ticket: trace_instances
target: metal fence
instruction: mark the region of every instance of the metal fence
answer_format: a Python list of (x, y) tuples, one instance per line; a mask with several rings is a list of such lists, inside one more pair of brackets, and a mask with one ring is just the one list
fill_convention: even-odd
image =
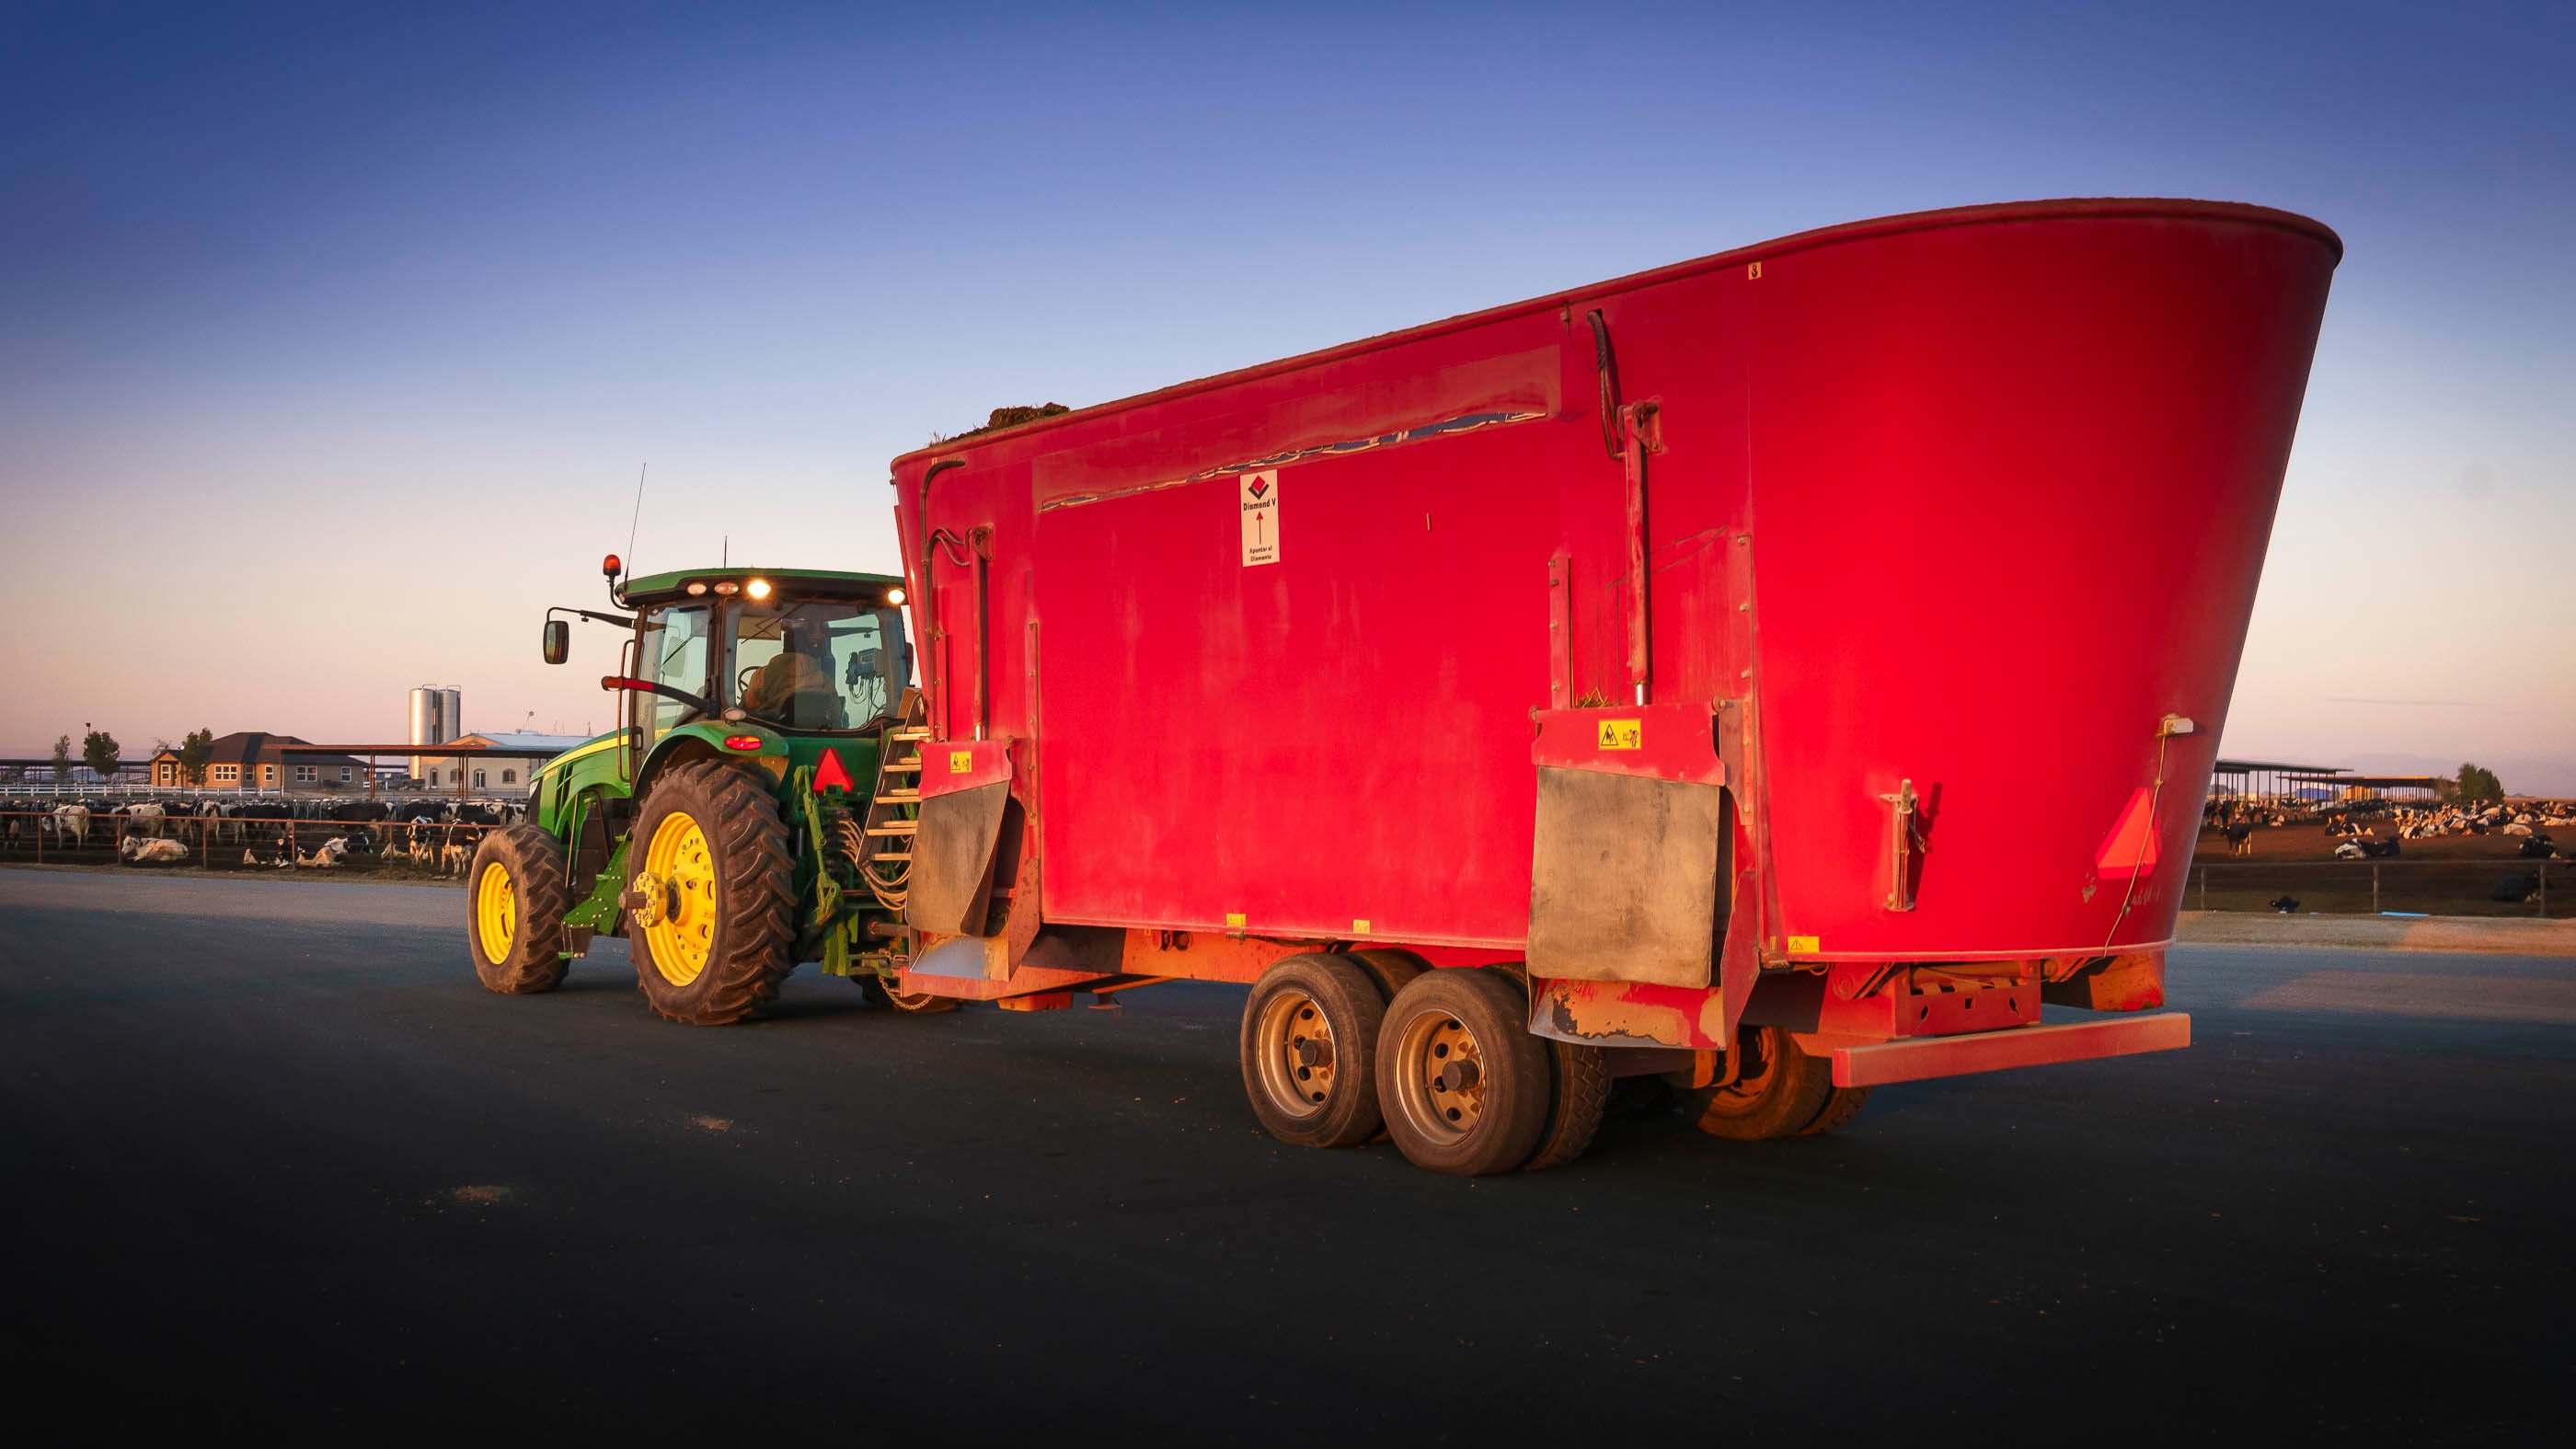
[(2292, 909), (2299, 913), (2511, 916), (2565, 918), (2576, 915), (2576, 881), (2566, 860), (2497, 858), (2476, 860), (2262, 861), (2194, 863), (2183, 905), (2191, 909), (2251, 911)]
[(219, 871), (281, 871), (323, 869), (414, 878), (462, 878), (483, 835), (501, 826), (467, 822), (345, 821), (275, 816), (146, 816), (93, 813), (83, 819), (46, 810), (0, 810), (0, 861), (45, 864), (120, 864), (139, 869), (185, 867)]

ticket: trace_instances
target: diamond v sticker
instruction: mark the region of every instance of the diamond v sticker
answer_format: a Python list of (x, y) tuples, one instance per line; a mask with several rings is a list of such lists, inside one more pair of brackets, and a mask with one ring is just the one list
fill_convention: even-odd
[(1276, 470), (1239, 475), (1240, 491), (1242, 564), (1247, 567), (1278, 562), (1280, 555), (1280, 497)]

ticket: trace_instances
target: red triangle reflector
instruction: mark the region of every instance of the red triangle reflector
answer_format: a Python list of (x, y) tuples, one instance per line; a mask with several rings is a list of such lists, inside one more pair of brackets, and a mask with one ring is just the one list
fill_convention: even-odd
[(2104, 841), (2097, 855), (2097, 871), (2105, 878), (2128, 877), (2152, 871), (2158, 863), (2159, 856), (2152, 790), (2142, 787), (2135, 791), (2124, 811)]
[(821, 755), (813, 779), (813, 786), (816, 790), (837, 789), (847, 792), (855, 789), (853, 782), (835, 749), (827, 747)]

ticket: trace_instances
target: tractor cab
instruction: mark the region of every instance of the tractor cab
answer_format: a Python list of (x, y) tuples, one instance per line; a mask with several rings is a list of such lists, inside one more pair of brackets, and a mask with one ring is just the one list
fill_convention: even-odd
[(626, 676), (659, 687), (637, 691), (635, 724), (650, 744), (680, 725), (711, 717), (801, 735), (873, 733), (895, 716), (912, 666), (897, 581), (877, 576), (809, 571), (741, 569), (664, 574), (633, 580), (622, 593), (638, 620)]

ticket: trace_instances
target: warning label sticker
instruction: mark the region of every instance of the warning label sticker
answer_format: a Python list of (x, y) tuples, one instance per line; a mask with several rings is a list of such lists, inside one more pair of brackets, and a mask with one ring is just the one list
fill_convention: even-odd
[(1242, 565), (1249, 566), (1276, 563), (1280, 556), (1280, 516), (1278, 474), (1276, 470), (1239, 475), (1242, 528)]
[(1597, 728), (1598, 750), (1637, 750), (1642, 748), (1642, 719), (1607, 719), (1599, 722)]

